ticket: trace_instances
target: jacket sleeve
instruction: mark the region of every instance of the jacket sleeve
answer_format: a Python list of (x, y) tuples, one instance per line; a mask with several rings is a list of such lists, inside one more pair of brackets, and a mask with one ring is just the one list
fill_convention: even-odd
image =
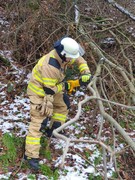
[(46, 94), (52, 94), (52, 95), (58, 92), (62, 91), (62, 87), (63, 89), (62, 84), (60, 87), (59, 83), (60, 75), (60, 71), (56, 68), (48, 64), (43, 66), (42, 66), (40, 74), (41, 74), (43, 83), (43, 88)]
[(80, 72), (80, 74), (86, 74), (90, 73), (90, 70), (87, 63), (84, 59), (83, 57), (79, 57), (76, 61), (78, 67)]

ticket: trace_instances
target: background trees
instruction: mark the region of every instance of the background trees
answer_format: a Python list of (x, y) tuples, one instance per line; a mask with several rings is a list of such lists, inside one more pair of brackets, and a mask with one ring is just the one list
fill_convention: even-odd
[[(135, 2), (131, 0), (125, 1), (102, 0), (91, 1), (87, 0), (83, 1), (69, 0), (70, 1), (58, 0), (41, 1), (39, 0), (16, 0), (6, 1), (6, 0), (1, 3), (1, 19), (3, 19), (1, 35), (2, 44), (1, 47), (2, 50), (12, 50), (12, 59), (22, 65), (23, 65), (27, 72), (32, 68), (37, 61), (37, 59), (50, 50), (53, 46), (54, 41), (65, 35), (68, 35), (76, 39), (84, 48), (86, 52), (84, 57), (88, 62), (89, 66), (94, 77), (92, 82), (88, 87), (88, 91), (84, 90), (88, 94), (84, 106), (90, 106), (94, 111), (94, 119), (99, 112), (102, 118), (96, 138), (100, 143), (103, 135), (102, 133), (109, 126), (111, 134), (107, 144), (108, 148), (113, 145), (112, 152), (113, 156), (115, 154), (115, 146), (122, 141), (124, 144), (123, 154), (122, 155), (127, 153), (131, 154), (131, 160), (133, 160), (135, 148), (134, 137), (128, 134), (134, 130), (135, 126), (134, 122), (135, 120), (135, 59), (134, 61), (135, 53), (135, 16), (134, 14)], [(115, 162), (115, 166), (117, 171), (116, 155), (114, 156)], [(118, 170), (119, 177), (122, 177)], [(0, 62), (3, 63), (2, 57)], [(77, 118), (71, 120), (76, 121)]]

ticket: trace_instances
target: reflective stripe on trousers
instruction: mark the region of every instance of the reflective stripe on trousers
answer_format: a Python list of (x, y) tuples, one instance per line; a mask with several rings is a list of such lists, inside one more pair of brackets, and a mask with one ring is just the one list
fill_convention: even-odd
[(65, 122), (66, 120), (66, 115), (58, 113), (54, 113), (52, 117), (52, 119), (57, 120), (55, 121), (60, 121)]
[(35, 144), (39, 145), (40, 143), (40, 138), (36, 138), (28, 136), (26, 138), (26, 144), (37, 145)]

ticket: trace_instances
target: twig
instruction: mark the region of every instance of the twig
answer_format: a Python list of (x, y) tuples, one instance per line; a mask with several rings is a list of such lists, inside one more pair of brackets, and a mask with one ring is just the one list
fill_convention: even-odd
[(106, 150), (103, 146), (102, 150), (103, 152), (103, 157), (104, 171), (104, 179), (107, 180), (108, 179), (107, 176), (107, 163), (106, 154)]
[(120, 26), (128, 22), (130, 20), (126, 20), (113, 26), (106, 28), (101, 29), (103, 30), (97, 30), (93, 31), (96, 33), (99, 32), (103, 32), (108, 31), (112, 29), (115, 29)]
[(69, 142), (76, 142), (76, 143), (80, 142), (94, 144), (98, 144), (103, 147), (109, 152), (113, 154), (115, 153), (112, 151), (111, 147), (110, 147), (105, 144), (100, 140), (91, 140), (87, 139), (89, 140), (83, 139), (74, 139)]
[(107, 0), (107, 1), (120, 11), (129, 17), (133, 20), (135, 20), (135, 15), (130, 12), (126, 9), (117, 3), (113, 0)]
[[(106, 119), (115, 126), (115, 127), (124, 138), (127, 143), (131, 146), (134, 151), (135, 151), (135, 144), (134, 142), (123, 129), (117, 122), (114, 118), (104, 111), (104, 107), (101, 100), (98, 100), (98, 104), (99, 104), (100, 111), (104, 118)], [(98, 98), (100, 98), (100, 96), (96, 86), (96, 81), (94, 81), (93, 84), (94, 89), (96, 92)], [(99, 67), (99, 72), (100, 70), (100, 65)]]
[(125, 72), (124, 68), (120, 66), (118, 62), (115, 60), (114, 59), (115, 64), (110, 61), (105, 57), (100, 49), (90, 38), (87, 32), (86, 34), (82, 26), (79, 26), (79, 30), (80, 36), (82, 36), (85, 38), (93, 52), (96, 53), (96, 54), (100, 60), (99, 64), (97, 65), (97, 69), (94, 77), (92, 81), (88, 86), (88, 89), (92, 92), (92, 96), (85, 96), (84, 100), (80, 101), (78, 105), (78, 109), (77, 113), (74, 118), (64, 124), (58, 128), (53, 131), (53, 135), (58, 138), (63, 139), (66, 143), (66, 144), (63, 155), (61, 165), (62, 168), (64, 165), (65, 158), (69, 148), (70, 142), (76, 142), (76, 143), (80, 142), (96, 143), (100, 145), (104, 148), (111, 152), (111, 157), (113, 153), (114, 156), (116, 152), (112, 151), (109, 146), (105, 145), (103, 142), (95, 140), (96, 141), (86, 140), (82, 140), (78, 139), (72, 140), (71, 139), (66, 137), (63, 135), (59, 134), (59, 132), (71, 124), (79, 120), (80, 114), (81, 116), (82, 105), (87, 102), (95, 99), (96, 100), (97, 100), (100, 111), (103, 118), (113, 124), (113, 125), (124, 138), (125, 140), (130, 146), (134, 151), (135, 149), (135, 144), (133, 141), (124, 130), (117, 122), (112, 116), (105, 112), (104, 108), (103, 103), (104, 102), (110, 103), (121, 107), (130, 109), (135, 110), (135, 106), (128, 106), (124, 104), (117, 103), (112, 101), (101, 98), (97, 88), (97, 80), (101, 73), (101, 67), (103, 67), (102, 64), (105, 63), (110, 67), (115, 69), (119, 71), (124, 79), (127, 83), (131, 94), (132, 96), (133, 103), (135, 103), (135, 88), (133, 84), (129, 79), (126, 72)]
[[(105, 89), (105, 85), (103, 88), (103, 78), (101, 82), (101, 77), (99, 80), (100, 82), (101, 90), (105, 99), (108, 99), (106, 95), (104, 89)], [(108, 103), (109, 108), (110, 106), (111, 111), (113, 111), (113, 110), (109, 102)]]
[[(114, 164), (116, 172), (117, 172), (120, 179), (121, 180), (122, 180), (121, 175), (120, 177), (119, 171), (117, 167), (116, 154), (116, 152), (115, 153), (113, 156)], [(113, 136), (113, 149), (115, 152), (116, 150), (115, 151), (116, 142), (115, 132), (114, 129), (113, 124), (111, 124), (112, 130), (113, 134), (112, 132)]]
[(102, 115), (101, 118), (101, 119), (99, 131), (97, 136), (97, 140), (100, 140), (101, 135), (103, 127), (104, 120)]
[(131, 60), (127, 57), (122, 46), (121, 47), (121, 43), (120, 39), (116, 36), (117, 35), (113, 33), (115, 32), (109, 31), (115, 38), (120, 45), (120, 48), (123, 56), (127, 61), (129, 65), (129, 70), (132, 83), (133, 81), (133, 75), (132, 64)]
[[(74, 154), (75, 153), (83, 159), (94, 168), (97, 169), (95, 170), (99, 172), (99, 170), (87, 159), (79, 153), (74, 150), (70, 148), (70, 152), (71, 150)], [(103, 177), (103, 173), (100, 172), (100, 173)]]

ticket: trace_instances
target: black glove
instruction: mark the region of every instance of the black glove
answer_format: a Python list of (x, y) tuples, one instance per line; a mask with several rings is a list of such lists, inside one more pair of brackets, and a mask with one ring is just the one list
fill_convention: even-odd
[(48, 116), (46, 119), (45, 118), (41, 124), (40, 132), (45, 133), (47, 128), (47, 124), (49, 120)]
[(54, 129), (56, 129), (61, 126), (61, 122), (55, 121), (53, 123), (51, 128), (47, 127), (47, 124), (50, 118), (47, 117), (44, 121), (43, 119), (43, 123), (42, 121), (40, 131), (48, 137), (50, 138), (52, 135)]
[(45, 132), (47, 136), (47, 137), (51, 137), (54, 129), (56, 129), (61, 126), (61, 122), (59, 122), (55, 121), (55, 123), (54, 121), (51, 128), (47, 128)]

